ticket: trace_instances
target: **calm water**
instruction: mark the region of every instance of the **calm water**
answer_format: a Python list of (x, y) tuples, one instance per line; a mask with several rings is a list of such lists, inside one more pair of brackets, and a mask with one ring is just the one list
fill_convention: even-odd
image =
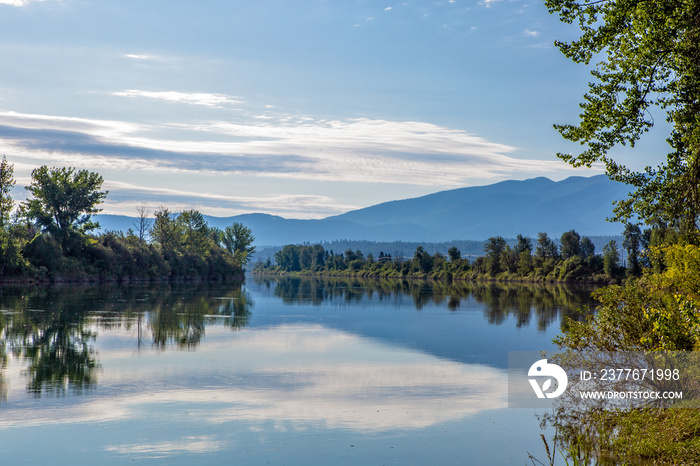
[(538, 421), (533, 410), (507, 408), (507, 351), (553, 349), (552, 338), (559, 333), (563, 317), (591, 304), (588, 289), (526, 285), (460, 284), (390, 281), (377, 282), (247, 278), (246, 284), (108, 287), (0, 288), (0, 398), (0, 448), (3, 464), (354, 464), (526, 464), (528, 451), (544, 460)]

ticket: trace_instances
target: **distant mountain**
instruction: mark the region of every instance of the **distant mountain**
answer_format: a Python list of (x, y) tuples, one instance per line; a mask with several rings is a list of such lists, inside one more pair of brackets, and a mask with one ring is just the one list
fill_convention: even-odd
[[(205, 216), (210, 225), (222, 228), (234, 222), (240, 222), (252, 229), (258, 246), (335, 240), (408, 241), (441, 242), (455, 240), (481, 240), (498, 235), (511, 238), (520, 233), (534, 238), (541, 230), (556, 238), (565, 231), (573, 229), (584, 235), (619, 235), (623, 229), (621, 225), (605, 221), (612, 213), (612, 201), (626, 197), (630, 187), (609, 180), (605, 175), (591, 177), (573, 177), (557, 182), (542, 177), (521, 181), (506, 181), (486, 186), (455, 189), (410, 199), (392, 201), (318, 220), (299, 220), (264, 214), (248, 214), (224, 218)], [(124, 230), (134, 227), (135, 219), (125, 216), (97, 215), (103, 230)]]

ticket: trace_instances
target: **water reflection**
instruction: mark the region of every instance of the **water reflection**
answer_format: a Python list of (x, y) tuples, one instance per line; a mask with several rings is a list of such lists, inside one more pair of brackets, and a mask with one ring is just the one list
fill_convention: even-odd
[[(7, 463), (26, 463), (28, 451), (38, 465), (51, 461), (57, 452), (70, 459), (78, 437), (88, 462), (104, 464), (155, 459), (170, 463), (225, 463), (233, 457), (247, 464), (366, 464), (465, 464), (504, 464), (517, 462), (540, 441), (537, 419), (506, 408), (507, 351), (547, 349), (556, 331), (554, 320), (587, 303), (587, 291), (554, 286), (401, 281), (251, 279), (247, 284), (108, 287), (3, 288), (0, 293), (0, 389), (4, 390), (0, 428), (7, 447), (2, 452)], [(36, 449), (35, 444), (48, 444), (52, 448)]]
[[(95, 349), (95, 341), (100, 332), (137, 328), (137, 345), (141, 347), (147, 340), (160, 349), (171, 343), (183, 349), (194, 349), (204, 336), (206, 323), (215, 320), (224, 322), (229, 329), (238, 330), (247, 325), (250, 314), (251, 301), (239, 283), (225, 288), (225, 292), (200, 284), (173, 286), (163, 285), (148, 287), (69, 286), (53, 287), (5, 287), (0, 298), (0, 353), (0, 369), (5, 369), (10, 359), (21, 361), (28, 392), (35, 396), (60, 396), (70, 392), (78, 394), (95, 386), (100, 372), (99, 356)], [(4, 401), (7, 397), (7, 384), (0, 370), (0, 398)]]
[[(63, 406), (58, 417), (54, 406), (37, 406), (32, 411), (32, 424), (49, 425), (60, 423), (138, 421), (158, 416), (162, 422), (174, 421), (185, 412), (200, 421), (215, 425), (245, 422), (260, 429), (273, 422), (273, 429), (284, 431), (317, 428), (349, 429), (359, 432), (387, 431), (399, 429), (419, 429), (506, 406), (507, 387), (505, 371), (480, 364), (464, 364), (440, 359), (415, 350), (400, 348), (345, 332), (329, 329), (319, 325), (282, 325), (243, 332), (234, 339), (222, 337), (220, 328), (193, 353), (174, 353), (142, 355), (149, 367), (141, 368), (118, 364), (119, 354), (105, 355), (104, 365), (112, 367), (100, 384), (109, 387), (119, 384), (118, 396), (96, 398)], [(20, 409), (7, 409), (0, 421), (0, 428), (27, 426), (26, 412)], [(192, 372), (206, 374), (192, 380)], [(112, 445), (116, 452), (126, 447)], [(145, 378), (149, 389), (143, 390)]]
[(255, 284), (271, 290), (286, 303), (309, 303), (317, 305), (337, 300), (349, 303), (359, 303), (365, 300), (397, 300), (408, 296), (419, 311), (429, 304), (443, 306), (452, 311), (456, 311), (475, 302), (483, 306), (483, 311), (488, 322), (495, 325), (499, 325), (514, 316), (517, 327), (528, 326), (534, 321), (539, 330), (546, 330), (548, 326), (557, 321), (564, 322), (563, 316), (579, 320), (585, 315), (578, 310), (588, 311), (595, 304), (590, 295), (592, 287), (542, 283), (459, 282), (392, 279), (332, 278), (325, 279), (285, 277), (269, 278), (257, 276), (253, 278)]

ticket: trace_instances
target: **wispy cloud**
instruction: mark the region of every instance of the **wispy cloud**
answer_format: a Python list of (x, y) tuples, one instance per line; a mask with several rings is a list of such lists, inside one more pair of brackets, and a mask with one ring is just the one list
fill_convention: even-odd
[(190, 208), (195, 208), (213, 215), (227, 216), (250, 212), (267, 213), (302, 219), (339, 214), (360, 207), (355, 205), (344, 204), (336, 199), (323, 195), (274, 194), (263, 196), (236, 196), (210, 192), (200, 192), (189, 190), (140, 186), (124, 182), (106, 181), (103, 187), (111, 192), (104, 207), (112, 214), (134, 215), (134, 201), (154, 211), (165, 204), (173, 211)]
[[(138, 125), (125, 122), (0, 113), (0, 149), (9, 155), (15, 153), (31, 158), (41, 159), (47, 156), (79, 165), (120, 169), (147, 169), (161, 172), (170, 170), (206, 173), (244, 173), (249, 175), (310, 180), (433, 186), (446, 188), (511, 178), (534, 176), (562, 177), (578, 171), (559, 161), (521, 159), (510, 156), (517, 148), (489, 141), (462, 130), (421, 122), (364, 119), (313, 121), (286, 124), (265, 121), (256, 124), (215, 121), (184, 125), (180, 124), (154, 126)], [(161, 136), (169, 131), (173, 136), (172, 140)]]
[(536, 37), (540, 35), (539, 31), (526, 29), (525, 31), (524, 29), (524, 35), (527, 37)]
[(225, 105), (233, 105), (242, 104), (241, 100), (235, 97), (222, 94), (210, 93), (191, 93), (172, 91), (154, 91), (132, 90), (124, 90), (126, 91), (113, 92), (112, 95), (119, 96), (136, 98), (141, 97), (162, 100), (172, 102), (206, 106), (207, 107), (221, 107)]
[(138, 54), (125, 54), (124, 57), (137, 60), (155, 60), (160, 59), (162, 58), (158, 56), (153, 54), (145, 53), (142, 53)]
[(26, 6), (30, 3), (35, 2), (42, 2), (47, 0), (0, 0), (0, 4), (8, 5), (17, 7), (21, 7)]

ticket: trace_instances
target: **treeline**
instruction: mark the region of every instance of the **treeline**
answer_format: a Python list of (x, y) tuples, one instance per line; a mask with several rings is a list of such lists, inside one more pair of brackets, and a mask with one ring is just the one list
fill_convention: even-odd
[(104, 179), (96, 173), (72, 168), (51, 168), (44, 166), (32, 171), (32, 182), (26, 189), (31, 193), (26, 201), (16, 206), (9, 193), (15, 182), (13, 174), (14, 166), (3, 157), (0, 167), (0, 277), (4, 280), (77, 281), (86, 280), (113, 280), (117, 281), (140, 280), (201, 279), (208, 280), (242, 276), (244, 266), (255, 249), (251, 245), (254, 239), (250, 230), (241, 224), (233, 224), (223, 230), (208, 226), (202, 214), (194, 209), (174, 214), (164, 207), (157, 210), (151, 219), (145, 207), (139, 208), (139, 219), (134, 229), (123, 232), (108, 232), (99, 235), (91, 234), (100, 225), (91, 220), (108, 193), (100, 190)]
[(416, 248), (412, 258), (392, 257), (391, 253), (380, 252), (378, 256), (370, 253), (365, 256), (361, 251), (349, 249), (342, 253), (327, 250), (321, 245), (287, 245), (275, 255), (275, 265), (270, 259), (256, 264), (252, 272), (262, 273), (369, 277), (373, 276), (390, 278), (399, 277), (462, 279), (486, 278), (567, 281), (608, 282), (639, 275), (642, 267), (651, 265), (643, 252), (649, 247), (654, 237), (651, 230), (641, 231), (638, 225), (628, 224), (625, 229), (622, 247), (627, 251), (627, 267), (623, 267), (620, 249), (616, 241), (612, 240), (605, 245), (601, 254), (597, 254), (595, 246), (591, 239), (572, 230), (561, 235), (559, 246), (545, 233), (539, 233), (535, 242), (530, 238), (518, 235), (516, 243), (512, 248), (502, 236), (490, 237), (483, 245), (484, 254), (472, 261), (462, 257), (461, 251), (455, 246), (449, 248), (446, 256), (439, 252), (431, 255), (420, 245)]
[[(389, 254), (393, 257), (411, 258), (418, 245), (432, 255), (438, 252), (447, 257), (449, 248), (454, 247), (460, 250), (461, 256), (472, 260), (479, 256), (484, 255), (483, 248), (486, 242), (485, 240), (458, 240), (439, 242), (382, 241), (340, 239), (331, 241), (305, 242), (298, 244), (305, 245), (320, 244), (324, 249), (336, 251), (359, 250), (366, 256), (371, 253), (376, 259), (381, 253)], [(275, 254), (281, 250), (284, 246), (259, 246), (253, 258), (255, 262), (260, 261), (264, 262), (269, 258), (274, 262)], [(621, 235), (615, 235), (599, 236), (589, 235), (597, 250), (601, 251), (608, 242), (615, 240), (617, 244), (622, 244), (623, 239)], [(516, 238), (506, 238), (508, 246), (514, 247), (517, 243)], [(559, 238), (554, 238), (556, 242)]]
[[(417, 247), (421, 246), (432, 254), (439, 252), (446, 255), (449, 248), (453, 246), (459, 248), (463, 256), (478, 256), (482, 254), (484, 241), (468, 240), (457, 240), (449, 242), (438, 242), (380, 241), (339, 239), (332, 241), (323, 241), (316, 243), (303, 243), (303, 245), (320, 244), (325, 250), (344, 251), (350, 249), (354, 251), (359, 250), (365, 255), (371, 254), (376, 258), (381, 253), (390, 254), (394, 257), (410, 257)], [(269, 257), (273, 261), (276, 253), (281, 250), (283, 246), (268, 246), (258, 248), (254, 260), (265, 262)], [(509, 244), (513, 242), (512, 238), (508, 240)]]

